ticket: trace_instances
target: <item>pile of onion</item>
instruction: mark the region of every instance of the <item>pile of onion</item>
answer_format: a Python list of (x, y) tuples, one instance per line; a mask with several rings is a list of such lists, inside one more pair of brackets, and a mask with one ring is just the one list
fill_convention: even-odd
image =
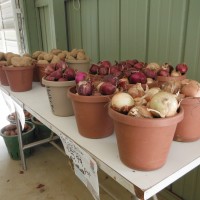
[(159, 88), (154, 88), (143, 90), (142, 90), (140, 86), (129, 88), (128, 92), (119, 92), (117, 93), (112, 97), (110, 105), (112, 109), (123, 114), (124, 114), (128, 115), (132, 117), (153, 118), (157, 118), (159, 117), (164, 118), (173, 116), (177, 114), (180, 104), (177, 99), (176, 95), (169, 92), (163, 91)]
[(186, 79), (182, 81), (181, 84), (182, 85), (181, 88), (181, 94), (182, 94), (186, 97), (198, 97), (199, 99), (200, 95), (200, 83), (198, 81)]

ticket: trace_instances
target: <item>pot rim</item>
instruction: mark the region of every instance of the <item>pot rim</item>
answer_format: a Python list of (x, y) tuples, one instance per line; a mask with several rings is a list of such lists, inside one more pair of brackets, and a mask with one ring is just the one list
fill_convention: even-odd
[(157, 76), (156, 80), (159, 81), (174, 81), (186, 79), (186, 75), (183, 75), (179, 76), (166, 76), (168, 77), (162, 76)]
[(71, 86), (68, 92), (68, 95), (71, 100), (81, 102), (95, 103), (100, 102), (109, 102), (111, 99), (113, 95), (109, 95), (93, 96), (87, 96), (79, 95), (75, 93), (76, 89), (76, 86), (72, 86), (72, 88)]
[[(27, 121), (24, 122), (27, 123), (30, 125), (31, 125), (31, 129), (28, 131), (24, 133), (22, 133), (22, 136), (27, 134), (35, 129), (35, 127), (34, 123)], [(4, 128), (5, 128), (5, 126), (1, 129), (0, 134), (2, 137), (8, 137), (9, 138), (14, 137), (18, 137), (18, 133), (17, 135), (13, 135), (11, 136), (5, 135), (2, 133)], [(14, 125), (12, 124), (7, 124), (10, 125)]]
[(200, 97), (187, 97), (185, 98), (181, 101), (182, 106), (183, 105), (187, 105), (192, 104), (193, 105), (200, 104)]
[(175, 116), (164, 118), (152, 118), (154, 119), (148, 118), (137, 118), (126, 115), (125, 115), (114, 110), (113, 110), (110, 105), (108, 109), (109, 115), (113, 120), (121, 123), (126, 124), (130, 126), (143, 127), (159, 127), (170, 126), (178, 123), (183, 120), (184, 114), (184, 110), (180, 105), (180, 110)]
[(90, 61), (90, 59), (85, 59), (87, 60), (66, 60), (66, 63), (73, 64), (78, 64), (89, 63)]
[(49, 81), (44, 79), (44, 77), (42, 77), (42, 84), (43, 84), (48, 87), (48, 86), (53, 87), (66, 87), (75, 85), (75, 80), (71, 81)]
[(35, 66), (34, 65), (22, 67), (15, 67), (12, 65), (8, 66), (3, 66), (3, 70), (8, 71), (21, 71), (29, 69), (29, 70), (34, 68)]

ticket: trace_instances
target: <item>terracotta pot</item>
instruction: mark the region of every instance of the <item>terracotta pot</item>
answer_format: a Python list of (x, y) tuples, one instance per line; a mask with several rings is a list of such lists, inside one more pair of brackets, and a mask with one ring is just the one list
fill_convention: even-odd
[(115, 111), (111, 108), (109, 108), (109, 114), (114, 122), (114, 129), (116, 133), (118, 148), (121, 161), (127, 166), (134, 169), (146, 171), (153, 170), (157, 169), (161, 167), (165, 164), (170, 147), (171, 143), (172, 142), (177, 124), (179, 122), (183, 119), (184, 110), (181, 108), (178, 114), (172, 117), (164, 118), (155, 118), (151, 119), (143, 118), (136, 118), (119, 113)]
[(43, 82), (42, 84), (42, 79), (45, 75), (45, 68), (50, 64), (36, 64), (36, 68), (38, 73), (39, 81), (41, 84), (41, 86), (44, 86)]
[(36, 82), (40, 82), (39, 72), (39, 68), (37, 64), (34, 64), (33, 75), (33, 81)]
[(196, 140), (200, 139), (200, 98), (185, 98), (181, 103), (182, 108), (183, 106), (184, 112), (184, 118), (177, 126), (174, 138), (175, 141), (186, 142), (196, 141)]
[(6, 75), (5, 70), (4, 70), (2, 65), (0, 65), (0, 78), (1, 84), (5, 86), (9, 86), (9, 83)]
[(161, 86), (163, 83), (171, 81), (181, 81), (185, 79), (186, 79), (186, 75), (181, 75), (183, 76), (175, 76), (177, 77), (169, 76), (168, 77), (162, 76), (157, 76), (158, 85)]
[(7, 76), (11, 91), (18, 92), (22, 92), (27, 91), (32, 89), (33, 74), (33, 70), (34, 66), (19, 67), (5, 66), (3, 68), (5, 71)]
[(87, 60), (67, 60), (66, 62), (70, 68), (72, 68), (78, 71), (87, 72), (89, 71), (90, 65), (90, 61), (89, 59)]
[(75, 87), (71, 87), (68, 93), (68, 94), (72, 101), (72, 103), (76, 120), (79, 132), (84, 137), (97, 139), (98, 138), (103, 138), (109, 136), (113, 133), (113, 123), (111, 118), (109, 117), (108, 112), (108, 103), (111, 99), (111, 95), (103, 96), (84, 96), (78, 95), (77, 96)]
[(46, 87), (47, 92), (51, 108), (53, 114), (55, 115), (64, 117), (73, 115), (74, 114), (71, 101), (68, 97), (67, 92), (68, 94), (69, 87), (75, 85), (75, 81), (48, 81), (43, 78), (42, 77), (42, 82)]

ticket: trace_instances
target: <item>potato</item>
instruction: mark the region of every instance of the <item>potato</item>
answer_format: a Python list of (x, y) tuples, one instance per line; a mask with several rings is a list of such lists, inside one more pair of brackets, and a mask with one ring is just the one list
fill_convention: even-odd
[(32, 55), (33, 60), (34, 59), (37, 59), (38, 57), (43, 51), (35, 51)]
[(46, 60), (38, 60), (38, 62), (36, 63), (41, 64), (48, 64), (50, 63)]
[(59, 49), (53, 49), (49, 52), (55, 55), (57, 55), (63, 51)]
[(33, 61), (32, 62), (32, 58), (28, 57), (12, 57), (11, 60), (11, 64), (15, 67), (22, 67), (31, 66)]
[(70, 55), (70, 52), (65, 50), (61, 52), (65, 54), (65, 56)]
[(10, 53), (5, 54), (5, 57), (7, 61), (7, 64), (9, 65), (13, 64), (11, 62), (12, 57), (20, 57), (20, 55), (12, 53), (8, 52)]
[(61, 53), (63, 52), (59, 53), (57, 56), (61, 59), (59, 60), (63, 60), (64, 61), (66, 56), (65, 53)]
[(44, 56), (44, 60), (47, 60), (49, 63), (53, 58), (53, 54), (47, 53), (45, 53)]
[(66, 60), (76, 60), (74, 57), (69, 55), (69, 56), (66, 57)]
[(78, 49), (78, 52), (83, 52), (81, 53), (85, 54), (85, 51), (82, 49)]
[(57, 63), (61, 61), (59, 57), (55, 55), (54, 55), (52, 60), (51, 63)]
[(77, 49), (74, 49), (70, 52), (70, 56), (74, 56), (72, 57), (76, 58), (78, 51)]
[(24, 56), (22, 57), (30, 57), (32, 56), (28, 53), (26, 53), (22, 55)]
[(77, 60), (85, 60), (86, 58), (85, 54), (82, 52), (78, 52), (77, 55)]
[(45, 60), (44, 57), (44, 55), (47, 53), (43, 52), (40, 54), (39, 55), (37, 59), (38, 60)]
[(0, 60), (5, 60), (5, 59), (4, 55), (6, 55), (2, 52), (0, 52)]

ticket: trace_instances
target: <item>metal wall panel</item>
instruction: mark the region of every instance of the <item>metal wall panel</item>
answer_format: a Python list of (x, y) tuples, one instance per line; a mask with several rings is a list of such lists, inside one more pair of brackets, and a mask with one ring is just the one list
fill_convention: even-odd
[(73, 1), (68, 0), (66, 14), (67, 12), (68, 34), (69, 48), (84, 48), (89, 54), (93, 61), (105, 59), (109, 59), (110, 61), (134, 58), (147, 62), (157, 62), (160, 64), (168, 62), (175, 66), (177, 64), (181, 62), (187, 63), (190, 67), (188, 77), (189, 78), (200, 80), (200, 62), (199, 58), (200, 50), (200, 18), (199, 16), (200, 0), (143, 0), (88, 0), (80, 1), (80, 10), (74, 9)]

